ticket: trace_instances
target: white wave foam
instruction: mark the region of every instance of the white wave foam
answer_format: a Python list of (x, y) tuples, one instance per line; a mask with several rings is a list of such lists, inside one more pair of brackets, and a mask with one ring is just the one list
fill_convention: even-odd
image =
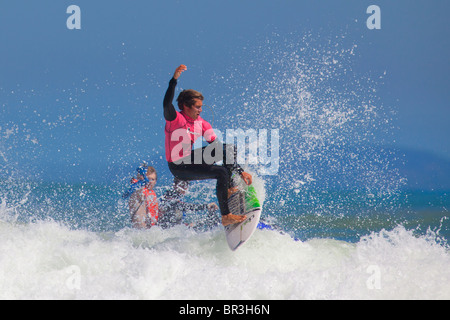
[(298, 243), (287, 236), (271, 231), (258, 230), (250, 241), (236, 252), (231, 252), (228, 248), (221, 228), (205, 233), (197, 233), (183, 227), (166, 230), (155, 228), (148, 231), (125, 229), (115, 233), (97, 233), (79, 230), (71, 230), (54, 222), (43, 222), (27, 224), (0, 222), (0, 299), (7, 299), (450, 299), (450, 256), (447, 248), (428, 237), (417, 237), (402, 227), (372, 235), (355, 244), (328, 239), (316, 239)]

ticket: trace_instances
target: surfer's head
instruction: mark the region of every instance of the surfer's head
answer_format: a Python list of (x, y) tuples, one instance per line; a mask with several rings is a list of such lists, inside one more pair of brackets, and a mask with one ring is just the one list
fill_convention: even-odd
[(193, 119), (196, 120), (199, 116), (202, 111), (203, 102), (204, 98), (200, 92), (190, 89), (186, 90), (183, 90), (179, 95), (177, 99), (179, 109), (184, 112)]

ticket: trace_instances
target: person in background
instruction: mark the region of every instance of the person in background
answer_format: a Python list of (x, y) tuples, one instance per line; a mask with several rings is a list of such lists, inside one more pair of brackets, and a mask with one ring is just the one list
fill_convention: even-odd
[[(218, 210), (218, 206), (214, 203), (204, 204), (196, 204), (184, 202), (182, 200), (187, 191), (189, 186), (189, 182), (174, 178), (173, 187), (167, 191), (160, 200), (159, 205), (159, 216), (158, 225), (164, 228), (169, 228), (183, 223), (183, 218), (188, 212), (203, 211), (208, 211), (208, 217), (200, 225), (204, 226), (217, 225), (220, 221), (214, 211)], [(197, 224), (193, 226), (195, 228), (199, 226)]]
[(123, 196), (124, 199), (129, 198), (128, 204), (129, 206), (129, 210), (133, 227), (139, 229), (148, 229), (157, 224), (159, 215), (158, 201), (155, 193), (153, 189), (155, 187), (157, 180), (157, 173), (154, 167), (148, 166), (145, 164), (137, 168), (137, 178), (133, 178), (131, 181), (131, 187)]

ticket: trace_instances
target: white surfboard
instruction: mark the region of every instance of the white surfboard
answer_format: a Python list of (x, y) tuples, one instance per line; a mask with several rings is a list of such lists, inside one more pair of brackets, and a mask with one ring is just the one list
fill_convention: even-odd
[(232, 214), (241, 215), (246, 215), (247, 219), (240, 223), (230, 225), (225, 227), (226, 238), (230, 249), (234, 251), (248, 240), (250, 239), (256, 229), (259, 222), (262, 211), (256, 192), (253, 186), (249, 186), (244, 189), (233, 194), (228, 201), (229, 207)]

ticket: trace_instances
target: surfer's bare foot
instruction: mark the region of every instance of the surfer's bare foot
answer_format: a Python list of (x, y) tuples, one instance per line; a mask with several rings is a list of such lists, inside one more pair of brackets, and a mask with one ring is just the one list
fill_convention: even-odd
[(222, 222), (223, 226), (227, 226), (233, 224), (239, 223), (245, 220), (246, 220), (247, 217), (242, 215), (235, 215), (230, 213), (230, 214), (222, 216)]

